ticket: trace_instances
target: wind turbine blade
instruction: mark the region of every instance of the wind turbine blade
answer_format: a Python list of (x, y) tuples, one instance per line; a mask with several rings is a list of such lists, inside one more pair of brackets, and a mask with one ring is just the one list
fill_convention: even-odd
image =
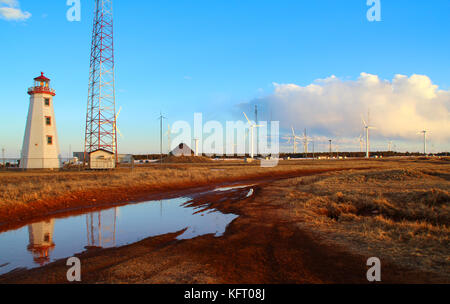
[(252, 125), (251, 121), (250, 121), (245, 112), (243, 112), (244, 115), (250, 125)]
[(119, 110), (116, 115), (116, 121), (117, 119), (120, 114), (122, 110), (122, 107), (120, 107)]
[(116, 127), (117, 132), (119, 133), (120, 137), (124, 137), (123, 136), (119, 128)]
[(367, 126), (367, 124), (365, 120), (364, 119), (363, 115), (361, 115), (361, 118), (363, 123), (366, 128)]

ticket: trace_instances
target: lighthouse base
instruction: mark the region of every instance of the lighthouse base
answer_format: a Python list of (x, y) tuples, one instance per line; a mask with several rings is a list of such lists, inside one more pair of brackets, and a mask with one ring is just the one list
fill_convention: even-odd
[(20, 164), (20, 168), (25, 170), (30, 169), (60, 169), (61, 167), (61, 163), (60, 159), (46, 159), (40, 158), (42, 159), (36, 158), (22, 158)]

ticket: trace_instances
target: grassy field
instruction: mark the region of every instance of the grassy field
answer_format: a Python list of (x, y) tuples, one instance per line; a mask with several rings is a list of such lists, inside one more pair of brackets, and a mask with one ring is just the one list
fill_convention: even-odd
[(132, 170), (126, 169), (111, 171), (54, 172), (48, 171), (8, 172), (0, 172), (0, 213), (3, 208), (25, 204), (38, 200), (43, 200), (75, 192), (103, 189), (122, 188), (133, 186), (144, 186), (150, 188), (175, 188), (184, 184), (195, 184), (202, 185), (219, 181), (236, 180), (244, 178), (251, 178), (274, 173), (286, 173), (304, 169), (321, 169), (350, 168), (368, 166), (379, 166), (379, 163), (369, 162), (361, 162), (357, 164), (346, 162), (284, 162), (273, 168), (262, 168), (256, 164), (248, 164), (227, 162), (188, 164), (155, 165), (144, 167), (137, 167)]
[[(23, 205), (40, 209), (49, 207), (27, 196), (28, 202), (21, 201), (22, 188), (30, 189), (39, 197), (58, 197), (78, 192), (74, 200), (98, 201), (109, 192), (116, 201), (120, 192), (134, 193), (136, 184), (146, 189), (160, 189), (191, 187), (193, 182), (213, 184), (218, 181), (280, 175), (286, 177), (292, 172), (294, 177), (275, 180), (259, 179), (260, 184), (253, 186), (254, 196), (247, 197), (248, 188), (226, 194), (214, 190), (192, 200), (191, 205), (239, 215), (229, 226), (223, 236), (204, 235), (190, 240), (177, 241), (174, 234), (152, 237), (127, 246), (95, 251), (87, 251), (79, 255), (83, 262), (83, 282), (88, 283), (305, 283), (366, 283), (366, 262), (369, 257), (380, 257), (382, 264), (382, 283), (450, 283), (449, 243), (450, 163), (447, 159), (417, 159), (356, 160), (340, 161), (285, 161), (275, 168), (265, 169), (257, 166), (234, 163), (180, 164), (139, 168), (133, 171), (62, 173), (42, 173), (36, 172), (5, 174), (0, 177), (10, 188), (10, 201), (3, 210), (7, 210), (12, 206)], [(0, 282), (15, 283), (65, 283), (67, 267), (63, 259), (46, 267), (14, 273), (0, 277)], [(91, 193), (93, 195), (85, 198), (82, 193)], [(37, 184), (49, 187), (40, 189)]]
[(395, 263), (404, 267), (446, 275), (450, 281), (449, 225), (450, 221), (449, 205), (450, 201), (450, 161), (433, 161), (415, 160), (417, 161), (391, 162), (388, 167), (359, 171), (334, 172), (319, 176), (297, 178), (276, 182), (264, 189), (263, 196), (267, 201), (279, 200), (290, 204), (291, 214), (297, 219), (299, 228), (315, 232), (323, 242), (335, 244), (369, 256), (376, 256)]

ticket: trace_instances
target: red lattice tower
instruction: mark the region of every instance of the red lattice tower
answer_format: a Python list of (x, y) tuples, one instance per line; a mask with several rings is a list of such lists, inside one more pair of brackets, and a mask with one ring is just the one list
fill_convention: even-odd
[(113, 13), (112, 0), (96, 0), (95, 14), (94, 18), (91, 50), (90, 69), (88, 98), (86, 122), (85, 143), (85, 160), (88, 153), (100, 150), (104, 150), (113, 153), (117, 162), (117, 138), (116, 119), (115, 96), (114, 55), (113, 30)]

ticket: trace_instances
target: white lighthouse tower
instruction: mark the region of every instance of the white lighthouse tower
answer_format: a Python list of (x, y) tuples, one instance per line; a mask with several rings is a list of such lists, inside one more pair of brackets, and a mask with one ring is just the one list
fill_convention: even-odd
[(32, 253), (34, 261), (42, 266), (50, 261), (50, 255), (55, 247), (53, 240), (54, 224), (54, 220), (53, 219), (44, 222), (36, 223), (32, 224), (28, 226), (29, 236), (29, 244), (27, 249)]
[(28, 93), (30, 96), (30, 103), (22, 150), (21, 161), (20, 167), (24, 169), (56, 169), (61, 167), (59, 144), (58, 141), (53, 103), (53, 99), (55, 92), (50, 86), (50, 80), (42, 74), (34, 79), (34, 86), (28, 89)]

